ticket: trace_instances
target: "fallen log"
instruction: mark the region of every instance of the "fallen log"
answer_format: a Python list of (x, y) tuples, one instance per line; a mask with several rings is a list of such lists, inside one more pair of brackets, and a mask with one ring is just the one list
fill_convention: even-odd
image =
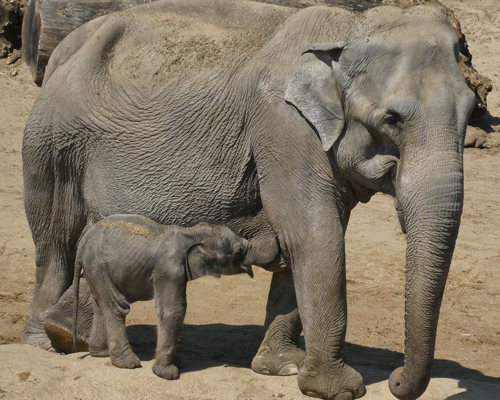
[(35, 83), (39, 85), (42, 83), (46, 65), (52, 52), (60, 41), (72, 31), (86, 22), (103, 15), (153, 1), (153, 0), (28, 0), (23, 21), (22, 34), (22, 57), (30, 69)]

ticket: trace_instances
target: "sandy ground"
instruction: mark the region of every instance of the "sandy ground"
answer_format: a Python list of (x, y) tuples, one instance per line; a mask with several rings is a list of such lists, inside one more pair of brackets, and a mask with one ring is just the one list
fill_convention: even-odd
[[(32, 82), (28, 70), (21, 62), (8, 66), (0, 59), (0, 345), (0, 399), (30, 398), (107, 399), (157, 398), (180, 399), (305, 399), (297, 389), (295, 377), (278, 378), (256, 375), (250, 369), (250, 362), (262, 338), (266, 298), (271, 274), (258, 270), (254, 280), (241, 276), (220, 279), (206, 278), (190, 283), (188, 293), (188, 311), (180, 352), (183, 361), (180, 381), (168, 382), (156, 377), (152, 372), (156, 320), (152, 302), (134, 304), (128, 321), (131, 340), (143, 363), (143, 368), (131, 372), (111, 367), (108, 359), (94, 359), (83, 353), (64, 356), (19, 344), (23, 327), (27, 319), (34, 285), (34, 249), (23, 211), (21, 145), (24, 125), (39, 90)], [(497, 0), (443, 0), (454, 9), (470, 44), (474, 64), (479, 71), (492, 79), (495, 88), (488, 99), (490, 113), (474, 127), (469, 127), (468, 134), (487, 133), (486, 149), (465, 149), (466, 188), (464, 213), (458, 242), (443, 303), (436, 347), (436, 361), (431, 385), (422, 400), (500, 400), (500, 133), (500, 9)], [(367, 399), (391, 399), (386, 381), (392, 369), (401, 365), (404, 340), (403, 298), (405, 255), (405, 238), (400, 232), (391, 198), (377, 194), (369, 204), (359, 206), (354, 210), (347, 237), (349, 319), (347, 358), (362, 373), (368, 386)]]

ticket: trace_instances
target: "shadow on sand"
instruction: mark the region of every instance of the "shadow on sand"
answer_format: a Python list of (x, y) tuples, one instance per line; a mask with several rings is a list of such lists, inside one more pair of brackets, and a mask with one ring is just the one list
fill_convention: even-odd
[[(264, 334), (264, 327), (253, 325), (236, 326), (221, 324), (211, 324), (209, 325), (184, 325), (182, 332), (178, 352), (181, 362), (181, 372), (186, 372), (208, 368), (214, 365), (226, 365), (238, 368), (250, 368), (252, 359), (257, 351)], [(348, 343), (346, 349), (346, 357), (352, 366), (361, 372), (367, 385), (387, 380), (392, 371), (403, 364), (404, 354), (384, 349), (374, 348)], [(445, 400), (494, 400), (489, 397), (484, 397), (476, 392), (472, 398), (471, 393), (477, 385), (477, 381), (500, 386), (500, 378), (488, 376), (476, 370), (464, 367), (457, 362), (440, 359), (434, 361), (433, 378), (447, 378), (457, 380), (460, 387), (467, 391), (450, 397)], [(127, 333), (134, 351), (140, 356), (141, 360), (146, 361), (153, 359), (156, 345), (156, 326), (150, 325), (136, 325), (127, 327)], [(198, 363), (188, 363), (183, 368), (182, 361), (196, 360)]]
[(479, 118), (474, 120), (469, 123), (472, 126), (481, 129), (487, 133), (492, 133), (497, 131), (493, 127), (496, 126), (500, 125), (500, 118), (498, 117), (492, 116), (488, 110), (485, 115)]

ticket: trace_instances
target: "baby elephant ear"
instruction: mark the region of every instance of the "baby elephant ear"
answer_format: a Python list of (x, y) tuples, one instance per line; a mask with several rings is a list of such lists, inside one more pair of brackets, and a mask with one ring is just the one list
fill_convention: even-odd
[(341, 135), (344, 125), (344, 114), (341, 95), (334, 71), (336, 64), (345, 45), (337, 43), (330, 43), (326, 44), (311, 44), (302, 55), (290, 81), (285, 96), (285, 100), (294, 105), (315, 128), (319, 135), (324, 150), (328, 151)]
[(216, 277), (220, 277), (216, 261), (208, 252), (203, 242), (198, 242), (189, 246), (184, 255), (184, 264), (187, 280), (190, 281), (204, 276), (211, 275)]

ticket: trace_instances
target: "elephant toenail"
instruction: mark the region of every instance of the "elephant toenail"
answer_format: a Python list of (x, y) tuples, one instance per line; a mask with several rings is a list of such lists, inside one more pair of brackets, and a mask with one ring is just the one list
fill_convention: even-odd
[(265, 367), (261, 367), (259, 371), (259, 373), (266, 375), (271, 375), (271, 372), (269, 368)]
[(321, 396), (319, 395), (318, 394), (318, 393), (310, 391), (304, 391), (303, 393), (308, 396), (311, 397), (315, 398), (319, 398)]
[(335, 398), (335, 400), (353, 400), (353, 394), (350, 392), (343, 392), (345, 393), (338, 394)]
[(278, 373), (279, 376), (285, 376), (294, 375), (298, 374), (299, 369), (298, 369), (297, 365), (293, 364), (287, 364), (280, 369)]

